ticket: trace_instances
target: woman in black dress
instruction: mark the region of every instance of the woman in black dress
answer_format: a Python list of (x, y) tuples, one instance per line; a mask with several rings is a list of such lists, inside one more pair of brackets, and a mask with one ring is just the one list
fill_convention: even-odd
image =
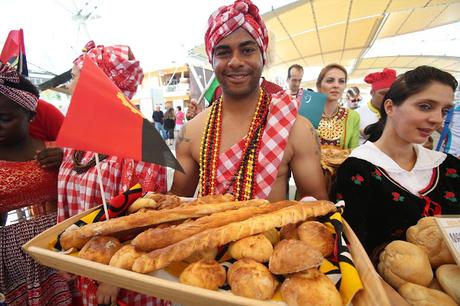
[(350, 156), (339, 168), (336, 185), (337, 199), (345, 199), (346, 208), (344, 216), (360, 239), (369, 254), (373, 258), (390, 240), (405, 239), (406, 229), (415, 224), (422, 217), (443, 214), (460, 214), (460, 160), (450, 155), (425, 149), (422, 145), (432, 133), (440, 127), (444, 117), (453, 105), (454, 95), (458, 83), (453, 76), (448, 73), (432, 67), (421, 66), (402, 75), (395, 81), (386, 95), (380, 111), (381, 117), (379, 121), (367, 128), (366, 134), (370, 136), (367, 142), (353, 151)]
[(176, 117), (175, 116), (174, 110), (173, 108), (169, 108), (166, 112), (164, 116), (164, 120), (163, 124), (165, 131), (166, 129), (167, 136), (166, 143), (169, 145), (173, 145), (174, 139), (174, 133)]

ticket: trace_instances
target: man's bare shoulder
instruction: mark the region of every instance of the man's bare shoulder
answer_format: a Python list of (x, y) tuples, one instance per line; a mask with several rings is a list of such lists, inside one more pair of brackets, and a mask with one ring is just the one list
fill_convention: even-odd
[(315, 130), (310, 121), (304, 117), (300, 115), (297, 115), (296, 120), (291, 130), (290, 136), (289, 139), (294, 138), (292, 139), (296, 139), (299, 137), (304, 138), (307, 136), (306, 133), (310, 134), (315, 131)]
[(195, 117), (189, 121), (184, 124), (179, 132), (176, 142), (176, 146), (189, 143), (193, 143), (201, 140), (202, 131), (208, 117), (209, 109), (205, 109), (205, 110), (201, 112)]

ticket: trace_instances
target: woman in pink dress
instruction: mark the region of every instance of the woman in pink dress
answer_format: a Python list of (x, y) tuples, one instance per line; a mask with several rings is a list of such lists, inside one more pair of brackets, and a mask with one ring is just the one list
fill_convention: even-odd
[(37, 89), (26, 79), (9, 66), (0, 63), (0, 217), (0, 257), (1, 261), (0, 270), (0, 294), (4, 295), (6, 305), (72, 305), (71, 295), (67, 282), (57, 271), (40, 265), (22, 250), (22, 245), (43, 231), (56, 224), (57, 177), (58, 173), (56, 165), (49, 167), (45, 158), (37, 158), (37, 152), (50, 145), (29, 135), (29, 125), (34, 117), (39, 94)]
[[(58, 184), (58, 218), (59, 222), (96, 206), (102, 204), (102, 197), (97, 180), (97, 171), (95, 167), (95, 153), (65, 148), (62, 164), (59, 171)], [(166, 192), (166, 169), (160, 166), (115, 156), (100, 155), (100, 161), (101, 173), (104, 186), (104, 199), (109, 200), (120, 193), (127, 190), (137, 183), (141, 184), (143, 191)], [(96, 45), (91, 40), (83, 50), (88, 57), (95, 62), (123, 93), (131, 100), (143, 78), (143, 71), (133, 54), (128, 46), (121, 45), (109, 46)], [(83, 305), (94, 305), (115, 303), (119, 301), (128, 305), (164, 305), (168, 303), (162, 300), (105, 284), (100, 284), (87, 278), (79, 277), (76, 282), (77, 287), (80, 291)], [(69, 86), (72, 93), (76, 85), (83, 63), (83, 54), (73, 61), (72, 80)]]

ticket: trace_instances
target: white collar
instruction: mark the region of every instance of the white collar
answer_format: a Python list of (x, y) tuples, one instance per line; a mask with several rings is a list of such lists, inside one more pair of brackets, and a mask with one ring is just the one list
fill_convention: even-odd
[(447, 155), (441, 152), (426, 149), (421, 145), (414, 145), (417, 156), (417, 160), (412, 170), (408, 171), (402, 168), (391, 158), (379, 149), (374, 143), (367, 141), (366, 143), (354, 149), (350, 155), (350, 157), (354, 157), (365, 160), (390, 172), (412, 172), (420, 170), (425, 170), (432, 169), (438, 166), (446, 159)]

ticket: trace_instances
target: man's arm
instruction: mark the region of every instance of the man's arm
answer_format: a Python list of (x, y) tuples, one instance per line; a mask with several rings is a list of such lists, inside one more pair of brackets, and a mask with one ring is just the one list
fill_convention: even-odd
[(192, 140), (190, 136), (187, 132), (187, 128), (188, 124), (184, 124), (179, 132), (176, 142), (176, 157), (179, 162), (184, 170), (185, 174), (175, 170), (174, 174), (173, 183), (170, 192), (176, 195), (181, 196), (191, 197), (194, 195), (199, 179), (199, 166), (192, 156), (192, 152), (191, 148)]
[(320, 161), (321, 155), (319, 140), (316, 131), (308, 120), (303, 117), (298, 116), (292, 130), (289, 141), (293, 148), (294, 152), (293, 157), (290, 162), (290, 165), (297, 188), (298, 192), (301, 197), (308, 196), (312, 196), (318, 199), (327, 200), (328, 198), (324, 177)]

